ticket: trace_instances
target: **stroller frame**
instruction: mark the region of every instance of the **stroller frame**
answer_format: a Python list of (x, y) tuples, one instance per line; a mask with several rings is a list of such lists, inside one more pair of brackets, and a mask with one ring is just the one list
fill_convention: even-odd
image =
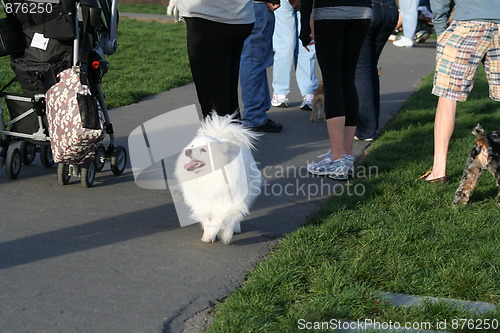
[[(40, 153), (40, 159), (43, 167), (51, 167), (54, 163), (51, 150), (47, 126), (44, 122), (45, 110), (45, 94), (36, 94), (32, 97), (21, 96), (3, 92), (14, 80), (9, 83), (0, 91), (0, 97), (8, 101), (16, 101), (33, 104), (32, 107), (5, 123), (1, 103), (0, 107), (0, 165), (4, 165), (8, 179), (15, 179), (19, 175), (22, 164), (29, 165), (34, 160), (36, 153)], [(79, 164), (68, 163), (59, 163), (57, 172), (59, 185), (67, 185), (72, 176), (80, 177), (82, 186), (91, 187), (95, 178), (95, 173), (101, 171), (106, 161), (110, 161), (112, 174), (120, 175), (126, 167), (127, 153), (123, 146), (114, 146), (114, 131), (109, 116), (99, 79), (94, 84), (93, 90), (99, 103), (104, 120), (104, 131), (109, 137), (109, 144), (107, 148), (101, 143), (95, 151), (95, 157), (89, 157)], [(82, 37), (90, 39), (91, 51), (99, 56), (99, 67), (102, 62), (107, 72), (107, 64), (105, 60), (105, 55), (110, 55), (114, 53), (117, 47), (117, 29), (118, 17), (117, 0), (112, 0), (109, 8), (106, 0), (75, 0), (74, 23), (75, 34), (72, 51), (72, 66), (81, 64), (80, 51), (82, 38), (80, 25), (87, 24), (83, 18), (81, 7), (88, 6), (87, 17), (91, 24), (101, 17), (101, 10), (107, 11), (110, 15), (106, 33), (99, 32), (99, 42), (94, 43), (89, 31), (82, 30), (88, 35)], [(24, 133), (20, 131), (6, 130), (34, 113), (37, 117), (38, 129), (33, 133)], [(41, 3), (53, 3), (55, 0), (27, 0)]]

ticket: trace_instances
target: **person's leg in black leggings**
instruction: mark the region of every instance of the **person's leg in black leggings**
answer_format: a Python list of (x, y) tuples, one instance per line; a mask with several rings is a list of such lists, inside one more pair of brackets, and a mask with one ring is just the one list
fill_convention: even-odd
[(315, 35), (318, 61), (320, 65), (324, 83), (325, 93), (325, 111), (327, 119), (340, 116), (346, 116), (346, 125), (355, 125), (355, 117), (352, 116), (357, 112), (357, 98), (354, 76), (361, 46), (370, 21), (368, 20), (323, 20), (315, 22)]
[(253, 24), (237, 25), (224, 24), (199, 18), (186, 18), (187, 32), (187, 44), (191, 70), (203, 116), (207, 116), (214, 110), (220, 115), (228, 115), (239, 111), (238, 98), (238, 83), (240, 58), (244, 40), (251, 32)]
[(342, 159), (344, 155), (352, 155), (352, 143), (354, 135), (358, 108), (358, 102), (355, 81), (355, 72), (359, 54), (370, 20), (320, 20), (315, 22), (316, 53), (321, 70), (324, 84), (325, 96), (325, 112), (333, 160)]

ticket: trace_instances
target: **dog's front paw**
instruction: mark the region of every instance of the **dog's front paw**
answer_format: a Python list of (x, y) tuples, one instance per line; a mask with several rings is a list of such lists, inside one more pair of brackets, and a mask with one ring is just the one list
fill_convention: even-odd
[(219, 231), (219, 228), (215, 226), (211, 225), (209, 225), (206, 221), (205, 224), (203, 226), (203, 235), (201, 239), (203, 242), (212, 243), (216, 241), (217, 235)]
[(455, 207), (462, 204), (463, 205), (467, 204), (469, 200), (468, 196), (463, 192), (459, 190), (455, 193), (455, 195), (454, 200), (452, 204), (453, 207)]
[(204, 242), (210, 243), (214, 243), (215, 242), (215, 238), (217, 237), (210, 237), (203, 235), (204, 236), (200, 239)]
[(217, 234), (217, 230), (215, 229), (210, 228), (206, 228), (201, 239), (203, 242), (212, 243), (216, 241)]
[(233, 229), (235, 234), (240, 234), (241, 232), (241, 227), (240, 222), (237, 222), (234, 227), (234, 229)]

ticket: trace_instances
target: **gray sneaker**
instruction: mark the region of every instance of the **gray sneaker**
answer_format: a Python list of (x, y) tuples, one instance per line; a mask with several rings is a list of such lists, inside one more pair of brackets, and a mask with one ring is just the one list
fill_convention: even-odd
[(318, 175), (327, 175), (328, 173), (327, 168), (328, 170), (328, 166), (332, 163), (330, 151), (326, 153), (318, 156), (318, 158), (324, 157), (324, 159), (323, 159), (318, 162), (313, 163), (309, 163), (307, 166), (307, 171), (313, 174)]
[(353, 178), (354, 176), (354, 167), (355, 157), (351, 155), (343, 155), (348, 171), (349, 178)]
[(354, 167), (355, 157), (350, 155), (343, 155), (343, 158), (338, 160), (332, 161), (331, 156), (331, 149), (326, 153), (318, 156), (318, 158), (325, 157), (321, 161), (313, 163), (307, 164), (307, 171), (313, 174), (318, 175), (328, 176), (333, 179), (344, 180), (354, 177)]
[(337, 180), (348, 180), (353, 172), (353, 167), (350, 161), (344, 158), (333, 161), (331, 164), (328, 168), (328, 174), (327, 174), (329, 178)]

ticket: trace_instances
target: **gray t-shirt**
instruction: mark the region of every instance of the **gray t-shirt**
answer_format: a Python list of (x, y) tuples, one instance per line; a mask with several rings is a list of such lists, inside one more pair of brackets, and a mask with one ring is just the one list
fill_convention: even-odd
[[(485, 21), (489, 22), (500, 23), (500, 0), (455, 0), (455, 10), (453, 18), (454, 20), (463, 21)], [(447, 27), (447, 23), (450, 13), (450, 0), (430, 0), (433, 13), (433, 21), (436, 32), (439, 36)]]
[(348, 20), (357, 19), (372, 19), (372, 8), (368, 7), (354, 6), (338, 6), (334, 7), (321, 7), (313, 9), (313, 20), (340, 20), (344, 19)]
[(180, 17), (197, 17), (221, 23), (232, 24), (249, 24), (255, 22), (254, 7), (254, 0), (184, 0), (177, 0), (177, 9), (178, 7)]

